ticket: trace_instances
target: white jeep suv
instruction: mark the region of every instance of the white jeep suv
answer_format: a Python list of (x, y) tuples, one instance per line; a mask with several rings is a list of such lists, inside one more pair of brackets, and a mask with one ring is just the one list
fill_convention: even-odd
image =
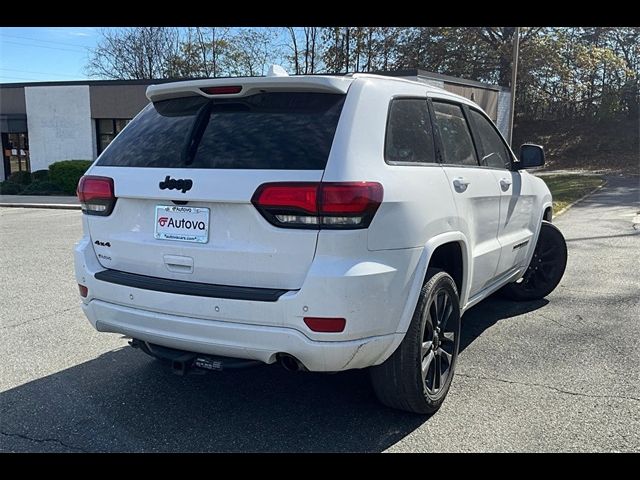
[(420, 413), (433, 413), (441, 404), (451, 384), (459, 348), (461, 314), (498, 289), (517, 299), (541, 298), (551, 292), (563, 277), (567, 248), (559, 231), (550, 224), (552, 199), (545, 183), (522, 169), (543, 165), (542, 148), (524, 144), (518, 161), (488, 117), (476, 104), (464, 98), (418, 82), (366, 74), (344, 76), (269, 77), (186, 81), (149, 86), (146, 94), (151, 101), (97, 159), (79, 183), (78, 194), (83, 210), (84, 235), (75, 248), (75, 269), (85, 314), (97, 331), (121, 333), (132, 338), (131, 344), (158, 358), (170, 361), (175, 371), (234, 368), (279, 362), (288, 369), (332, 372), (370, 367), (374, 391), (385, 405)]

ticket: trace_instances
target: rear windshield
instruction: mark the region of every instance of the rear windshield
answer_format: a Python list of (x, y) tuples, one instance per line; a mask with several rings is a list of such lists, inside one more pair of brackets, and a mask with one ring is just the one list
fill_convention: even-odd
[(340, 94), (297, 92), (269, 92), (240, 98), (211, 100), (203, 97), (193, 97), (165, 100), (148, 105), (113, 141), (100, 157), (97, 165), (109, 166), (182, 168), (263, 169), (320, 170), (325, 168), (345, 96)]

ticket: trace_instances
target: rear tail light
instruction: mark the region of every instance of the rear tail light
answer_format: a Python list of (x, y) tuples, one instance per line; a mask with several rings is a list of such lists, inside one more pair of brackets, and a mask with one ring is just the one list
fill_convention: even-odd
[(338, 333), (344, 331), (346, 324), (346, 319), (342, 318), (334, 318), (312, 317), (304, 317), (304, 322), (311, 330), (315, 332), (332, 333)]
[(88, 289), (86, 286), (79, 284), (78, 283), (79, 292), (81, 296), (81, 297), (86, 298), (88, 295)]
[(313, 182), (289, 182), (287, 183), (267, 183), (260, 186), (253, 195), (252, 203), (269, 222), (279, 227), (317, 229), (351, 229), (368, 228), (383, 198), (383, 186), (376, 182), (347, 182), (335, 183)]
[(116, 200), (114, 192), (114, 180), (108, 177), (94, 176), (82, 176), (79, 182), (77, 190), (77, 194), (83, 212), (90, 215), (107, 216), (111, 213), (114, 207)]

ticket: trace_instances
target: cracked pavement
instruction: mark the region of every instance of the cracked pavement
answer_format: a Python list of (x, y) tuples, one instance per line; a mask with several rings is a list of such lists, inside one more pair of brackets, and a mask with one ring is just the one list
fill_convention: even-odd
[(554, 220), (569, 242), (569, 261), (563, 282), (547, 299), (536, 302), (516, 303), (492, 297), (464, 314), (460, 360), (449, 396), (440, 411), (429, 419), (387, 409), (376, 402), (365, 372), (355, 371), (332, 375), (288, 373), (276, 366), (198, 376), (177, 377), (142, 353), (129, 348), (119, 335), (95, 333), (81, 313), (73, 274), (72, 245), (81, 236), (81, 214), (76, 211), (0, 208), (0, 276), (4, 292), (0, 314), (0, 451), (20, 452), (187, 451), (386, 451), (398, 452), (447, 451), (640, 451), (640, 229), (640, 190), (638, 177), (611, 177), (607, 186)]

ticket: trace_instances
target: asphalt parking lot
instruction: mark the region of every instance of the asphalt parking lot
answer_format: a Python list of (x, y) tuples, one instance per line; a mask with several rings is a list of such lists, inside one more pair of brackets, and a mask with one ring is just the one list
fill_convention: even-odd
[(72, 244), (81, 236), (81, 215), (78, 211), (11, 208), (0, 208), (0, 274), (2, 289), (0, 323), (0, 452), (84, 452), (121, 451), (170, 452), (195, 451), (353, 451), (357, 452), (494, 451), (640, 451), (640, 191), (638, 178), (612, 177), (608, 186), (559, 217), (556, 222), (569, 242), (569, 262), (563, 282), (546, 300), (519, 304), (493, 298), (471, 309), (463, 319), (462, 351), (451, 391), (442, 409), (430, 419), (387, 409), (377, 403), (364, 371), (333, 374), (289, 373), (276, 366), (198, 376), (177, 377), (116, 335), (95, 333), (81, 312), (73, 273)]

